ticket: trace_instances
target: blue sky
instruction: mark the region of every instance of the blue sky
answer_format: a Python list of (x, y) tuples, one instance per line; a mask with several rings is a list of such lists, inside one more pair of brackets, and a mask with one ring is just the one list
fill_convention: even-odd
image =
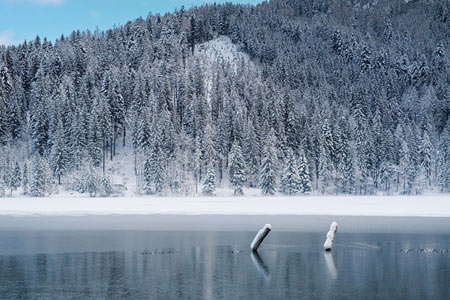
[(63, 34), (68, 35), (74, 30), (95, 30), (97, 27), (102, 30), (110, 28), (116, 25), (122, 25), (128, 21), (147, 16), (149, 12), (162, 14), (173, 11), (183, 5), (187, 8), (206, 3), (219, 3), (228, 2), (248, 4), (255, 4), (261, 2), (261, 0), (190, 0), (106, 0), (0, 0), (0, 44), (10, 45), (29, 40), (33, 40), (37, 34), (42, 38), (46, 37), (53, 41)]

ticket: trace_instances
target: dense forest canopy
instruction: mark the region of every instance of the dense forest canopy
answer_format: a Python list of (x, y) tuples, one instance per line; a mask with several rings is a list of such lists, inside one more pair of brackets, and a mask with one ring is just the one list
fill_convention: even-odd
[[(103, 196), (120, 193), (124, 189), (110, 165), (124, 153), (130, 153), (128, 164), (133, 164), (137, 193), (156, 194), (214, 194), (216, 187), (232, 187), (235, 194), (243, 194), (243, 187), (260, 188), (263, 194), (283, 193), (289, 195), (305, 193), (348, 194), (408, 194), (429, 191), (450, 192), (450, 0), (365, 0), (273, 0), (254, 6), (210, 4), (161, 16), (149, 15), (108, 31), (82, 32), (76, 31), (53, 42), (40, 37), (16, 46), (0, 47), (0, 194), (19, 193), (42, 196), (57, 192), (62, 185), (67, 190)], [(209, 60), (197, 53), (203, 44), (225, 36), (251, 58), (231, 61), (223, 59)]]

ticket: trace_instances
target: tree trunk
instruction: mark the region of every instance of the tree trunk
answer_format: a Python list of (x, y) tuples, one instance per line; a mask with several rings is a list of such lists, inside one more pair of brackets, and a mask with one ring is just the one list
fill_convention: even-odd
[(110, 137), (110, 159), (112, 162), (113, 158), (113, 137)]
[(104, 135), (103, 138), (103, 148), (102, 163), (103, 175), (105, 172), (105, 168), (106, 152), (106, 139)]
[(116, 147), (117, 131), (117, 126), (114, 126), (113, 142), (113, 156), (117, 155), (116, 154)]
[(123, 147), (125, 147), (126, 143), (126, 129), (124, 124), (123, 129)]

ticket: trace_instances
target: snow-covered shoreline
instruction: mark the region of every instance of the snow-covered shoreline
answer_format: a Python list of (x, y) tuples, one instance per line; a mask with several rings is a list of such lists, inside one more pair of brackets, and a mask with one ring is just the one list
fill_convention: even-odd
[(450, 217), (450, 194), (438, 194), (436, 195), (406, 196), (314, 196), (284, 197), (179, 197), (134, 197), (100, 198), (57, 197), (43, 198), (0, 198), (0, 216), (78, 216), (97, 215), (101, 216), (110, 215), (318, 215), (349, 216), (381, 216), (424, 217)]

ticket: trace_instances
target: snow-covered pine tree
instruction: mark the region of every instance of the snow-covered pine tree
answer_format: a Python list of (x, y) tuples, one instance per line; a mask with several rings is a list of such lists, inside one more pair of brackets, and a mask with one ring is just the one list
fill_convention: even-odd
[(68, 165), (71, 169), (74, 168), (78, 169), (81, 165), (84, 160), (84, 156), (87, 144), (86, 137), (86, 133), (83, 124), (81, 109), (78, 109), (70, 114), (70, 125), (67, 131), (70, 137), (67, 144), (68, 161)]
[(319, 164), (318, 169), (318, 173), (320, 180), (320, 189), (323, 195), (327, 190), (330, 185), (331, 185), (333, 176), (333, 164), (332, 155), (334, 152), (334, 142), (330, 124), (328, 118), (325, 118), (322, 125), (319, 138), (320, 144), (320, 150), (318, 160)]
[(261, 169), (260, 173), (261, 179), (260, 183), (263, 195), (272, 195), (275, 193), (276, 185), (277, 163), (277, 152), (275, 147), (276, 141), (275, 133), (273, 129), (271, 129), (264, 146), (262, 156)]
[(110, 196), (113, 192), (113, 190), (110, 178), (106, 176), (102, 176), (99, 181), (99, 187), (100, 197), (106, 197)]
[(36, 197), (43, 197), (45, 194), (46, 179), (45, 176), (45, 170), (42, 161), (44, 159), (37, 154), (36, 153), (33, 157), (32, 170), (30, 186), (30, 192), (31, 196)]
[(149, 155), (144, 162), (143, 175), (143, 189), (147, 195), (152, 193), (152, 186), (153, 180), (152, 176), (151, 163), (151, 159)]
[[(97, 98), (99, 108), (97, 116), (98, 120), (98, 123), (101, 135), (102, 143), (102, 170), (104, 175), (106, 171), (106, 162), (107, 156), (106, 151), (107, 153), (109, 140), (112, 134), (111, 125), (111, 115), (110, 106), (104, 95), (100, 94)], [(110, 147), (111, 155), (111, 161), (112, 159), (112, 150)]]
[(229, 155), (229, 176), (230, 182), (234, 190), (234, 195), (242, 195), (243, 193), (242, 188), (245, 182), (245, 177), (246, 167), (241, 148), (237, 141), (235, 140), (231, 148)]
[(286, 195), (294, 195), (298, 193), (301, 189), (301, 184), (298, 167), (294, 156), (290, 148), (287, 153), (285, 158), (281, 181), (281, 191)]
[(341, 192), (345, 194), (352, 194), (355, 187), (355, 171), (353, 159), (350, 146), (348, 143), (348, 137), (343, 133), (341, 140), (340, 150), (340, 154), (338, 166), (338, 172), (342, 180), (341, 183)]
[(203, 182), (203, 187), (202, 191), (203, 195), (205, 195), (209, 196), (214, 195), (214, 193), (216, 189), (216, 179), (214, 167), (212, 163), (213, 162), (210, 162), (207, 167), (207, 172)]
[(287, 92), (284, 96), (285, 114), (284, 119), (285, 134), (286, 136), (287, 146), (294, 150), (298, 148), (299, 143), (298, 126), (298, 113), (296, 109), (293, 97), (292, 98)]
[(255, 131), (255, 129), (252, 122), (249, 122), (248, 128), (246, 132), (244, 141), (245, 145), (244, 150), (244, 155), (246, 163), (247, 169), (247, 179), (250, 187), (255, 187), (259, 185), (260, 156), (260, 152), (259, 145)]
[(438, 185), (441, 192), (450, 192), (450, 121), (447, 121), (447, 124), (444, 129), (441, 135), (439, 144), (438, 149), (437, 171), (438, 181)]
[(148, 118), (148, 114), (144, 109), (144, 112), (140, 114), (138, 118), (137, 145), (136, 145), (138, 150), (144, 152), (148, 151), (151, 147), (151, 142), (152, 140), (150, 124)]
[(319, 157), (319, 168), (318, 172), (320, 180), (320, 189), (323, 195), (326, 192), (332, 181), (333, 170), (332, 167), (331, 154), (328, 150), (323, 144), (320, 148)]
[(197, 136), (192, 144), (192, 153), (191, 160), (193, 175), (195, 183), (195, 194), (198, 194), (198, 185), (200, 181), (201, 165), (201, 149), (200, 140)]
[(68, 162), (67, 151), (64, 136), (64, 131), (63, 126), (61, 120), (58, 120), (57, 127), (54, 135), (52, 138), (53, 140), (49, 158), (49, 163), (51, 172), (53, 176), (57, 177), (59, 186), (61, 183), (61, 176), (64, 175), (68, 167)]
[(310, 194), (312, 191), (312, 186), (309, 169), (307, 161), (306, 156), (303, 150), (300, 151), (299, 162), (299, 166), (298, 171), (300, 182), (300, 192), (304, 193), (305, 194)]
[(18, 162), (16, 162), (14, 168), (11, 169), (9, 186), (10, 190), (10, 194), (12, 195), (12, 192), (16, 190), (21, 186), (21, 170)]
[(420, 169), (419, 151), (420, 143), (419, 145), (420, 140), (420, 136), (417, 132), (415, 124), (412, 124), (409, 128), (408, 133), (406, 137), (409, 150), (409, 162), (407, 166), (407, 186), (408, 194), (417, 193), (417, 189), (421, 187), (418, 184), (418, 176)]
[(163, 190), (165, 185), (166, 175), (166, 158), (161, 147), (159, 139), (159, 131), (155, 135), (153, 143), (152, 150), (150, 158), (151, 162), (151, 168), (152, 172), (151, 172), (154, 184), (155, 189), (155, 193), (160, 194)]
[(27, 195), (28, 193), (28, 186), (29, 182), (28, 173), (28, 168), (26, 163), (25, 163), (23, 168), (22, 181), (22, 189), (23, 195)]
[(398, 171), (401, 177), (402, 189), (402, 193), (406, 194), (409, 190), (408, 189), (408, 174), (410, 159), (410, 151), (407, 143), (404, 139), (401, 144), (400, 156), (398, 168)]
[(426, 184), (425, 184), (428, 189), (431, 185), (433, 164), (434, 164), (434, 157), (435, 157), (433, 145), (430, 138), (429, 134), (427, 130), (425, 130), (422, 135), (419, 146), (420, 165), (425, 178)]
[(213, 138), (214, 132), (209, 121), (205, 127), (205, 131), (202, 148), (203, 156), (203, 161), (205, 164), (207, 168), (211, 162), (213, 166), (214, 165), (217, 155)]
[(85, 173), (82, 178), (83, 192), (88, 192), (90, 196), (91, 197), (95, 197), (96, 194), (98, 190), (98, 184), (99, 186), (97, 175), (93, 162), (91, 162)]
[(89, 126), (89, 134), (87, 148), (89, 156), (94, 167), (99, 167), (102, 161), (102, 144), (101, 135), (98, 124), (97, 116), (95, 110), (91, 115)]

